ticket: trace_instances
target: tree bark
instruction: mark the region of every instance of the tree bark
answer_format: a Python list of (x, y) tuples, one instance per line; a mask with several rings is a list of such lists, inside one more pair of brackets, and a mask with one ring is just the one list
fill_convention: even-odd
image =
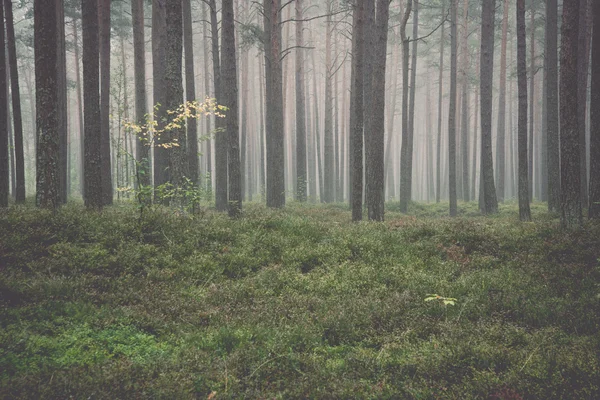
[(581, 172), (580, 130), (578, 114), (578, 63), (579, 25), (578, 27), (580, 4), (580, 0), (564, 0), (563, 5), (562, 30), (562, 41), (560, 57), (560, 143), (561, 165), (561, 225), (565, 228), (573, 228), (582, 225)]
[[(7, 68), (6, 59), (4, 21), (4, 7), (0, 3), (0, 208), (8, 207), (10, 192), (9, 149), (8, 112), (8, 101)], [(39, 22), (38, 18), (42, 16), (35, 12), (39, 10), (40, 6), (36, 2), (34, 11), (35, 15), (35, 23)], [(36, 61), (42, 55), (37, 52), (38, 38), (36, 35)], [(34, 24), (37, 34), (39, 29), (44, 29), (43, 25)], [(36, 77), (41, 73), (37, 72)], [(38, 98), (41, 93), (38, 92)]]
[(303, 4), (302, 0), (296, 0), (296, 52), (296, 73), (295, 77), (296, 93), (296, 159), (297, 183), (296, 200), (300, 202), (305, 202), (307, 197), (307, 176), (306, 153), (306, 118), (305, 105), (304, 82), (304, 51), (302, 47), (304, 45), (303, 40)]
[(558, 9), (557, 0), (547, 0), (546, 5), (546, 44), (545, 55), (546, 59), (547, 89), (547, 113), (547, 146), (548, 160), (547, 164), (548, 168), (548, 207), (549, 211), (558, 211), (560, 207), (560, 165), (559, 142), (559, 107), (558, 76)]
[(580, 5), (578, 23), (578, 39), (577, 56), (578, 60), (577, 69), (577, 93), (579, 138), (580, 160), (580, 170), (581, 200), (583, 209), (588, 207), (587, 161), (586, 139), (587, 119), (587, 103), (589, 68), (590, 42), (589, 33), (591, 20), (590, 22), (591, 9), (589, 0), (580, 0)]
[(100, 148), (101, 152), (102, 178), (102, 188), (104, 205), (109, 205), (113, 203), (113, 196), (111, 160), (110, 125), (110, 70), (111, 66), (110, 62), (111, 52), (111, 22), (110, 18), (111, 0), (98, 0), (99, 22), (99, 41), (100, 63), (100, 85), (101, 141)]
[(593, 21), (592, 58), (591, 104), (596, 105), (590, 109), (590, 117), (591, 121), (590, 134), (590, 170), (589, 207), (589, 218), (600, 219), (600, 109), (597, 105), (600, 104), (600, 2), (597, 1), (593, 3)]
[(526, 55), (525, 5), (523, 0), (517, 0), (517, 63), (518, 85), (518, 191), (519, 213), (521, 221), (531, 221), (530, 202), (528, 176), (527, 127), (527, 78)]
[[(182, 0), (183, 16), (183, 34), (185, 57), (185, 78), (186, 86), (185, 93), (187, 102), (192, 102), (196, 101), (196, 94), (193, 41), (193, 33), (191, 4), (190, 0)], [(198, 125), (196, 113), (192, 110), (190, 118), (187, 119), (187, 158), (189, 179), (194, 185), (199, 185), (199, 172)]]
[[(103, 205), (101, 154), (100, 146), (101, 142), (100, 98), (99, 86), (100, 82), (99, 57), (98, 47), (99, 43), (98, 4), (96, 0), (82, 0), (83, 66), (84, 114), (84, 158), (84, 202), (87, 208), (94, 209), (101, 209)], [(43, 147), (40, 139), (39, 147)], [(38, 107), (45, 103), (39, 102)]]
[(496, 159), (496, 188), (497, 198), (499, 202), (503, 202), (505, 197), (506, 145), (506, 85), (507, 63), (507, 50), (508, 30), (509, 8), (509, 1), (504, 1), (504, 5), (502, 25), (501, 53), (500, 62), (499, 102), (497, 128)]
[(332, 2), (328, 1), (326, 21), (325, 54), (325, 81), (324, 116), (324, 157), (323, 180), (323, 201), (326, 203), (332, 203), (334, 200), (334, 189), (335, 185), (334, 180), (335, 167), (334, 158), (333, 117), (333, 104), (332, 83), (333, 75), (331, 34), (332, 30), (332, 18), (331, 14), (332, 10), (331, 6)]
[(449, 124), (448, 130), (449, 144), (449, 201), (450, 199), (449, 212), (450, 216), (453, 217), (457, 215), (457, 199), (456, 154), (456, 116), (457, 74), (457, 9), (456, 0), (451, 0), (451, 57), (450, 88), (449, 114), (448, 118)]
[(353, 14), (352, 45), (353, 50), (352, 59), (352, 78), (353, 76), (351, 99), (351, 116), (353, 116), (353, 120), (351, 124), (351, 150), (350, 154), (351, 160), (351, 180), (352, 188), (350, 197), (352, 212), (352, 221), (356, 222), (362, 220), (363, 173), (363, 131), (364, 113), (363, 98), (364, 62), (365, 40), (365, 2), (368, 0), (358, 0)]
[(493, 95), (492, 91), (493, 81), (494, 26), (495, 14), (495, 0), (484, 0), (482, 11), (481, 63), (480, 67), (481, 119), (481, 178), (483, 181), (483, 201), (484, 213), (489, 214), (498, 212), (498, 205), (494, 180), (492, 144), (492, 105)]
[[(157, 130), (162, 130), (165, 126), (164, 120), (166, 119), (166, 84), (165, 80), (166, 66), (166, 49), (167, 45), (166, 30), (166, 13), (165, 2), (160, 0), (153, 0), (152, 15), (152, 52), (153, 74), (153, 90), (154, 118)], [(164, 146), (168, 141), (167, 134), (162, 134), (154, 138), (154, 185), (156, 189), (170, 181), (169, 166), (169, 152)], [(159, 198), (159, 191), (155, 189), (155, 201), (164, 203), (165, 199)]]
[(80, 147), (78, 155), (79, 163), (80, 192), (83, 197), (84, 193), (84, 148), (84, 122), (83, 107), (82, 90), (80, 65), (79, 34), (77, 24), (77, 19), (72, 19), (73, 25), (74, 47), (74, 59), (76, 79), (76, 92), (79, 127), (79, 141)]
[[(436, 169), (436, 203), (439, 203), (441, 199), (441, 147), (442, 136), (443, 92), (444, 61), (445, 39), (445, 20), (443, 20), (441, 28), (440, 49), (439, 69), (438, 109), (437, 140)], [(445, 19), (445, 10), (443, 7), (442, 12), (443, 18)]]
[(400, 173), (400, 211), (404, 213), (408, 212), (408, 204), (411, 199), (412, 173), (412, 160), (413, 142), (410, 136), (411, 132), (409, 128), (409, 116), (410, 112), (409, 99), (409, 65), (410, 53), (409, 40), (406, 35), (406, 25), (412, 11), (413, 4), (413, 0), (408, 0), (403, 19), (401, 22), (400, 33), (403, 46), (403, 61), (402, 65), (403, 77), (402, 116), (402, 137), (401, 150)]

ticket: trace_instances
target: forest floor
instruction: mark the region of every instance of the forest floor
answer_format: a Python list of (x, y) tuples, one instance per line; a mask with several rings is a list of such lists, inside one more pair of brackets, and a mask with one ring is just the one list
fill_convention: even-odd
[(141, 219), (133, 206), (115, 206), (98, 215), (75, 203), (54, 214), (24, 206), (0, 211), (0, 398), (165, 398), (239, 398), (588, 399), (600, 399), (600, 226), (590, 224), (578, 232), (560, 232), (556, 215), (548, 214), (540, 203), (533, 206), (534, 223), (519, 223), (516, 204), (502, 205), (500, 215), (479, 217), (475, 204), (462, 205), (460, 218), (446, 218), (447, 205), (413, 205), (409, 216), (396, 212), (398, 204), (389, 204), (385, 223), (349, 223), (350, 212), (342, 206), (305, 206), (294, 204), (279, 212), (256, 205), (246, 205), (244, 218), (234, 221), (210, 211), (191, 218), (168, 209), (151, 210)]

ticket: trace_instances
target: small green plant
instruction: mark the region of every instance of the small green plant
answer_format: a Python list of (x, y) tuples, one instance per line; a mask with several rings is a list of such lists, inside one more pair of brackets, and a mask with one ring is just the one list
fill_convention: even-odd
[(454, 306), (457, 301), (457, 299), (455, 298), (445, 297), (435, 294), (428, 294), (424, 301), (428, 302), (433, 301), (438, 301), (444, 305), (445, 306), (452, 305)]

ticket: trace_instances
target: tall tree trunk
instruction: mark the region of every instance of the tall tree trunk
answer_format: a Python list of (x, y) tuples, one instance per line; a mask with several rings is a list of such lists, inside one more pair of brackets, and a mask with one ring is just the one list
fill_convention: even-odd
[[(83, 71), (84, 117), (84, 158), (84, 202), (87, 208), (100, 209), (103, 205), (101, 154), (100, 146), (101, 142), (100, 97), (99, 86), (100, 82), (99, 57), (98, 47), (99, 41), (98, 4), (96, 0), (82, 0)], [(39, 102), (37, 108), (43, 107)], [(43, 147), (40, 139), (39, 147)]]
[[(131, 0), (132, 12), (133, 35), (134, 49), (134, 68), (135, 90), (135, 100), (136, 120), (138, 125), (142, 126), (146, 126), (147, 103), (146, 80), (146, 66), (145, 43), (144, 20), (144, 0)], [(150, 147), (148, 132), (140, 132), (137, 137), (136, 150), (137, 168), (136, 166), (137, 185), (143, 186), (138, 188), (141, 194), (145, 192), (141, 188), (151, 184), (152, 172), (150, 166)], [(138, 199), (146, 203), (150, 202), (151, 198), (146, 197)]]
[(529, 104), (529, 128), (528, 151), (528, 174), (529, 196), (530, 201), (532, 201), (534, 192), (533, 187), (534, 157), (534, 141), (535, 119), (535, 113), (534, 106), (536, 101), (535, 96), (535, 47), (535, 7), (532, 1), (530, 12), (530, 27), (531, 31), (530, 48), (530, 85), (528, 98), (530, 99)]
[[(9, 151), (11, 151), (9, 147), (8, 114), (8, 98), (7, 71), (5, 41), (4, 20), (4, 7), (0, 3), (0, 208), (8, 207), (10, 191)], [(42, 7), (36, 2), (34, 11), (35, 15), (35, 33), (37, 34), (39, 29), (44, 29), (44, 25), (38, 25), (38, 20), (41, 16), (36, 12)], [(38, 36), (36, 35), (35, 39), (36, 49), (36, 61), (45, 55), (38, 52)], [(48, 109), (51, 105), (55, 108), (56, 104), (47, 105)], [(53, 14), (48, 16), (51, 22)], [(42, 93), (38, 91), (38, 99)], [(37, 72), (36, 77), (41, 74)]]
[(528, 179), (528, 167), (529, 169), (527, 146), (527, 82), (526, 51), (525, 5), (523, 0), (517, 0), (517, 63), (518, 85), (518, 190), (519, 212), (521, 221), (531, 221), (529, 188)]
[(264, 35), (266, 74), (266, 124), (267, 158), (267, 206), (273, 208), (282, 208), (285, 204), (285, 179), (283, 106), (281, 52), (281, 0), (264, 0)]
[[(600, 219), (600, 108), (596, 106), (590, 108), (590, 117), (591, 121), (590, 134), (590, 170), (589, 207), (589, 218)], [(592, 43), (592, 70), (591, 93), (591, 104), (597, 105), (600, 104), (600, 2), (597, 1), (593, 3), (593, 26), (594, 24)]]
[(74, 47), (74, 60), (76, 79), (76, 92), (79, 127), (79, 142), (80, 146), (79, 153), (79, 165), (80, 191), (82, 196), (84, 196), (84, 122), (83, 107), (82, 90), (80, 65), (79, 34), (77, 24), (77, 19), (72, 19), (73, 25)]
[(332, 82), (333, 77), (332, 52), (331, 33), (332, 35), (332, 7), (331, 9), (332, 2), (329, 0), (328, 5), (326, 21), (325, 71), (324, 134), (324, 154), (323, 183), (323, 202), (330, 203), (334, 201), (334, 172), (335, 174), (333, 127), (333, 105)]
[(15, 171), (15, 197), (16, 203), (24, 203), (25, 199), (25, 181), (24, 152), (23, 131), (19, 82), (14, 25), (12, 6), (12, 0), (4, 0), (7, 39), (9, 63), (11, 82), (12, 104), (14, 131)]
[(445, 39), (445, 18), (446, 20), (445, 11), (443, 7), (442, 13), (444, 20), (441, 27), (440, 50), (439, 68), (438, 111), (437, 140), (436, 169), (436, 203), (439, 203), (441, 199), (441, 148), (442, 136), (443, 92), (444, 61)]
[[(477, 155), (479, 127), (479, 122), (480, 102), (479, 98), (480, 92), (479, 90), (475, 90), (475, 106), (473, 131), (472, 164), (471, 188), (471, 198), (474, 200), (478, 198), (476, 193), (477, 193), (476, 179), (477, 175), (476, 173), (477, 169)], [(476, 69), (479, 70), (480, 66)]]
[(481, 178), (484, 184), (480, 186), (483, 190), (483, 199), (484, 213), (489, 214), (498, 212), (498, 205), (494, 180), (492, 144), (492, 105), (493, 95), (492, 91), (493, 81), (494, 25), (495, 17), (495, 0), (484, 0), (482, 11), (481, 64), (480, 68), (481, 116), (482, 137), (481, 150)]
[(58, 90), (58, 103), (59, 143), (59, 197), (62, 204), (67, 203), (67, 170), (68, 148), (68, 124), (67, 101), (67, 80), (66, 57), (65, 21), (63, 0), (56, 1), (57, 17), (57, 32), (58, 38), (57, 42), (58, 60), (57, 80)]
[(240, 165), (239, 130), (238, 121), (239, 115), (238, 102), (237, 76), (234, 19), (233, 4), (233, 0), (223, 0), (222, 13), (222, 59), (223, 105), (227, 107), (225, 122), (226, 133), (227, 137), (228, 159), (228, 212), (230, 217), (234, 218), (240, 216), (242, 208)]
[(562, 41), (560, 57), (560, 143), (561, 165), (561, 225), (567, 229), (582, 225), (581, 172), (580, 130), (578, 114), (578, 92), (577, 88), (578, 78), (577, 74), (579, 61), (578, 53), (579, 35), (579, 20), (580, 0), (564, 0), (563, 5), (562, 30)]
[(588, 207), (587, 163), (586, 135), (587, 123), (587, 101), (589, 72), (590, 38), (589, 34), (590, 26), (591, 5), (589, 0), (580, 0), (579, 18), (578, 21), (578, 41), (577, 56), (578, 60), (577, 69), (577, 94), (579, 137), (580, 161), (580, 170), (581, 200), (583, 209)]
[(266, 134), (265, 121), (265, 97), (264, 92), (266, 88), (266, 81), (264, 71), (264, 63), (260, 61), (258, 62), (259, 72), (259, 102), (260, 106), (259, 110), (260, 118), (259, 138), (260, 154), (259, 181), (261, 193), (261, 197), (263, 201), (266, 193), (266, 155), (265, 138)]
[(377, 0), (377, 10), (375, 28), (372, 35), (374, 48), (374, 53), (372, 83), (372, 89), (373, 119), (371, 125), (371, 145), (367, 154), (367, 169), (369, 188), (367, 194), (368, 216), (371, 221), (384, 221), (384, 142), (385, 120), (385, 85), (389, 7), (390, 2), (386, 0)]
[[(166, 66), (166, 49), (167, 45), (166, 30), (166, 15), (165, 2), (158, 0), (153, 0), (152, 13), (152, 47), (153, 79), (153, 90), (154, 118), (157, 130), (162, 130), (165, 126), (164, 120), (166, 119), (166, 84), (165, 80)], [(170, 181), (169, 167), (169, 150), (163, 146), (168, 142), (166, 135), (158, 135), (154, 140), (154, 184), (155, 188), (165, 184)], [(165, 199), (159, 198), (159, 191), (155, 189), (155, 200), (158, 202), (165, 202)]]
[[(212, 173), (212, 145), (211, 118), (207, 117), (205, 120), (205, 144), (206, 152), (205, 150), (206, 176), (205, 175), (206, 183), (206, 191), (208, 195), (208, 199), (212, 197), (212, 184), (213, 180)], [(210, 41), (206, 22), (207, 17), (206, 4), (203, 4), (202, 9), (202, 20), (205, 21), (203, 24), (203, 53), (204, 75), (204, 86), (205, 96), (210, 96), (210, 68), (209, 63), (210, 51), (209, 47)]]
[[(185, 72), (186, 86), (185, 93), (187, 102), (192, 102), (196, 101), (196, 91), (194, 65), (193, 34), (191, 4), (191, 0), (182, 0), (183, 14), (183, 34), (185, 57)], [(188, 172), (190, 181), (197, 185), (199, 184), (199, 159), (197, 118), (196, 114), (193, 110), (190, 117), (187, 120), (187, 154)]]
[(449, 114), (448, 118), (449, 124), (448, 130), (449, 146), (449, 201), (450, 199), (449, 212), (450, 216), (457, 216), (457, 193), (456, 160), (456, 116), (457, 74), (457, 7), (456, 0), (451, 0), (451, 55), (450, 88)]
[(410, 109), (409, 104), (409, 65), (410, 53), (409, 40), (406, 35), (406, 25), (412, 11), (413, 4), (413, 0), (408, 0), (401, 25), (400, 30), (401, 40), (403, 44), (403, 61), (402, 65), (403, 77), (402, 116), (402, 136), (401, 151), (400, 174), (400, 211), (404, 213), (408, 212), (408, 204), (411, 200), (412, 172), (412, 145), (413, 141), (410, 137), (409, 120)]
[(469, 149), (469, 140), (470, 114), (469, 106), (470, 102), (469, 93), (468, 71), (470, 62), (469, 57), (468, 41), (469, 19), (469, 0), (464, 0), (463, 5), (462, 40), (462, 54), (461, 77), (462, 82), (461, 89), (461, 121), (459, 125), (461, 127), (460, 138), (460, 152), (461, 164), (459, 169), (462, 176), (458, 178), (462, 198), (465, 202), (469, 201)]
[(296, 61), (296, 73), (295, 77), (296, 91), (296, 158), (297, 164), (296, 168), (297, 174), (297, 183), (296, 200), (300, 202), (305, 202), (307, 197), (306, 139), (306, 119), (305, 106), (304, 83), (304, 62), (303, 37), (303, 4), (302, 0), (296, 0)]
[(111, 66), (110, 62), (111, 52), (111, 22), (110, 18), (111, 0), (98, 0), (99, 22), (99, 41), (100, 63), (100, 93), (101, 97), (100, 101), (101, 125), (101, 145), (102, 185), (103, 199), (104, 205), (110, 205), (113, 201), (113, 193), (111, 167), (110, 118), (110, 70)]
[(350, 194), (350, 199), (352, 211), (352, 220), (356, 222), (362, 220), (363, 172), (363, 118), (364, 114), (363, 95), (365, 39), (365, 2), (368, 0), (358, 0), (353, 14), (352, 45), (353, 50), (352, 55), (352, 68), (351, 113), (353, 120), (350, 127), (351, 131), (351, 136), (350, 140), (351, 146), (350, 158), (351, 176), (351, 182), (352, 188)]
[(545, 55), (546, 59), (547, 89), (547, 118), (547, 122), (548, 184), (548, 205), (549, 211), (558, 211), (560, 207), (560, 165), (559, 142), (559, 103), (558, 80), (558, 10), (557, 0), (547, 0), (546, 5), (546, 44)]
[(496, 158), (496, 190), (498, 201), (503, 203), (505, 195), (505, 175), (506, 167), (505, 163), (506, 151), (506, 85), (507, 63), (507, 50), (508, 30), (509, 8), (509, 1), (504, 1), (504, 5), (502, 25), (502, 33), (500, 67), (499, 97), (497, 129)]

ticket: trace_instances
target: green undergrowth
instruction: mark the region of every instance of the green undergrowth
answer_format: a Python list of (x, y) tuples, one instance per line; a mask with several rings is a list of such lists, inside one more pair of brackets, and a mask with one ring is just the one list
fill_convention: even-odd
[(600, 399), (600, 226), (590, 224), (575, 232), (560, 232), (556, 215), (547, 213), (543, 204), (533, 204), (534, 223), (519, 223), (517, 204), (502, 204), (499, 215), (480, 217), (476, 204), (461, 204), (459, 218), (447, 218), (447, 205), (411, 204), (408, 216), (397, 212), (398, 204), (389, 203), (385, 223), (351, 223), (347, 207), (291, 204), (284, 210), (268, 210), (256, 204), (246, 205), (243, 218), (233, 221), (210, 210), (193, 217), (159, 207), (141, 218), (133, 206), (116, 206), (99, 213), (85, 211), (80, 205), (68, 205), (54, 214), (27, 206), (0, 211), (0, 398), (216, 398), (283, 398), (522, 399)]

